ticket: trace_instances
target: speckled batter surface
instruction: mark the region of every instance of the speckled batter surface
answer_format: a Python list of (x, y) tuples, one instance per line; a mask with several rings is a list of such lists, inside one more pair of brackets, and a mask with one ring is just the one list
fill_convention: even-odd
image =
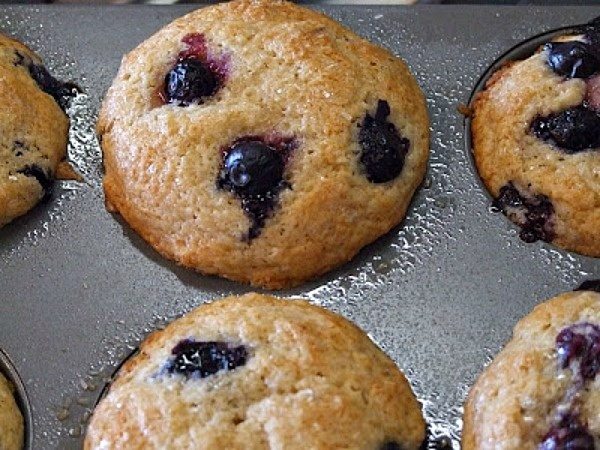
[[(102, 142), (106, 172), (104, 187), (109, 208), (118, 211), (131, 226), (161, 254), (187, 267), (268, 288), (293, 287), (351, 259), (360, 249), (402, 221), (413, 193), (424, 176), (429, 150), (428, 118), (424, 97), (405, 63), (383, 48), (370, 44), (326, 16), (285, 2), (239, 0), (232, 3), (198, 10), (171, 23), (127, 55), (104, 101), (98, 127)], [(235, 142), (250, 136), (269, 141), (288, 141), (282, 185), (263, 223), (257, 230), (237, 196), (217, 184), (223, 164), (223, 153)], [(390, 111), (387, 120), (411, 143), (399, 174), (385, 182), (371, 183), (360, 162), (359, 132), (367, 114), (374, 116), (380, 99), (388, 103)], [(191, 52), (189, 42), (201, 40), (207, 57), (222, 75), (220, 89), (201, 103), (182, 106), (160, 102), (164, 78), (182, 52)]]
[[(141, 346), (140, 353), (127, 362), (120, 371), (108, 394), (97, 407), (88, 428), (85, 449), (187, 449), (328, 450), (332, 449), (373, 450), (397, 448), (417, 450), (425, 439), (425, 424), (418, 404), (407, 381), (392, 361), (358, 328), (338, 315), (299, 300), (283, 300), (256, 294), (248, 294), (241, 297), (231, 297), (202, 306), (169, 325), (165, 330), (150, 335)], [(169, 372), (169, 363), (181, 342), (222, 342), (230, 347), (243, 348), (245, 363), (202, 377)]]

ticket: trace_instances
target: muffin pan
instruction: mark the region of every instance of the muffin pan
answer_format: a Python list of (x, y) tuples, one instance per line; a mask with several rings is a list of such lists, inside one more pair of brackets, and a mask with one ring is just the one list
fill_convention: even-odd
[[(427, 179), (417, 193), (404, 224), (362, 251), (353, 261), (324, 277), (277, 295), (304, 297), (344, 315), (362, 327), (402, 367), (423, 405), (434, 447), (445, 437), (458, 450), (463, 399), (482, 368), (507, 340), (515, 322), (539, 302), (578, 285), (584, 278), (600, 278), (600, 260), (562, 251), (546, 243), (525, 244), (518, 239), (516, 228), (502, 215), (489, 212), (490, 200), (478, 177), (465, 142), (465, 122), (456, 107), (467, 103), (477, 82), (497, 57), (523, 41), (548, 30), (585, 22), (600, 14), (599, 7), (419, 7), (314, 5), (368, 39), (389, 48), (408, 62), (427, 96), (432, 123), (432, 151)], [(93, 131), (99, 103), (115, 74), (122, 56), (166, 23), (197, 6), (166, 7), (17, 6), (4, 8), (0, 28), (38, 50), (56, 77), (77, 81), (87, 93), (77, 97), (69, 112), (72, 118), (70, 157), (87, 182), (58, 182), (53, 199), (0, 231), (0, 347), (10, 354), (28, 392), (33, 414), (27, 430), (32, 434), (32, 449), (81, 449), (85, 421), (113, 372), (146, 334), (208, 299), (249, 291), (247, 286), (203, 276), (177, 266), (160, 257), (123, 223), (103, 209), (100, 150)], [(526, 52), (533, 50), (538, 42), (528, 41)]]

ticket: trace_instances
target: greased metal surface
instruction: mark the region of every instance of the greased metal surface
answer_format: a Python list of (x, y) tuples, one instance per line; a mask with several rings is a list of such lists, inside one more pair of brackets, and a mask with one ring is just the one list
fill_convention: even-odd
[[(544, 243), (526, 244), (518, 240), (516, 228), (502, 215), (489, 213), (489, 197), (481, 186), (464, 145), (464, 119), (457, 111), (458, 103), (467, 103), (477, 80), (495, 59), (520, 41), (550, 29), (586, 21), (600, 14), (600, 7), (377, 7), (334, 5), (317, 7), (363, 36), (392, 50), (408, 62), (427, 96), (432, 124), (432, 153), (426, 182), (416, 195), (405, 222), (341, 268), (316, 281), (277, 295), (303, 297), (340, 313), (359, 324), (402, 367), (423, 405), (432, 437), (450, 436), (457, 450), (463, 402), (468, 387), (509, 336), (514, 323), (540, 301), (570, 289), (586, 278), (600, 277), (600, 261), (565, 252)], [(147, 333), (209, 299), (250, 290), (247, 286), (199, 275), (162, 259), (120, 220), (107, 213), (102, 202), (100, 149), (94, 134), (94, 123), (100, 100), (115, 75), (122, 55), (162, 26), (196, 6), (134, 7), (19, 7), (6, 7), (0, 14), (1, 30), (22, 40), (41, 54), (54, 75), (77, 81), (86, 90), (71, 107), (72, 128), (69, 154), (87, 182), (59, 182), (53, 199), (0, 231), (0, 347), (10, 355), (27, 389), (33, 417), (33, 445), (34, 449), (80, 448), (85, 421), (109, 376)]]

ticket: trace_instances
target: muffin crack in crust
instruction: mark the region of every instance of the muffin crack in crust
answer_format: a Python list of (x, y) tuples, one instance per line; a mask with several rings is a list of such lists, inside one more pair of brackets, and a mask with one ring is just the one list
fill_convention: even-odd
[[(600, 256), (600, 28), (596, 22), (579, 28), (572, 34), (556, 38), (527, 59), (506, 64), (489, 79), (484, 90), (474, 98), (472, 123), (473, 151), (479, 174), (495, 200), (497, 208), (523, 229), (520, 235), (525, 242), (541, 240), (590, 256)], [(537, 204), (528, 205), (526, 201), (522, 201), (518, 213), (505, 202), (507, 192), (515, 190), (525, 199), (543, 199), (544, 210), (541, 215)], [(534, 216), (534, 221), (526, 219), (528, 214)]]
[[(108, 393), (96, 407), (86, 434), (85, 449), (141, 449), (324, 450), (336, 449), (363, 450), (418, 450), (425, 439), (425, 425), (419, 406), (406, 379), (393, 362), (358, 328), (338, 315), (300, 300), (284, 300), (257, 294), (248, 294), (203, 305), (150, 336), (141, 344), (139, 353), (124, 364), (111, 385)], [(173, 357), (177, 359), (178, 374), (168, 373)]]
[(429, 143), (429, 124), (424, 96), (405, 63), (386, 50), (369, 43), (324, 15), (284, 1), (239, 0), (200, 9), (172, 22), (124, 57), (121, 67), (104, 100), (98, 123), (105, 165), (104, 191), (107, 204), (163, 256), (201, 272), (273, 289), (297, 285), (350, 260), (363, 247), (391, 229), (404, 218), (411, 198), (425, 174)]
[(55, 173), (59, 164), (66, 156), (69, 121), (63, 110), (68, 104), (69, 100), (74, 94), (74, 85), (58, 81), (47, 71), (39, 57), (24, 45), (0, 34), (0, 126), (0, 227), (23, 215), (41, 201), (49, 198)]
[(586, 289), (595, 287), (591, 282), (582, 286), (583, 290), (563, 294), (538, 306), (515, 326), (512, 339), (479, 378), (471, 390), (466, 402), (462, 445), (464, 450), (566, 450), (570, 449), (593, 450), (600, 448), (600, 393), (598, 373), (600, 369), (600, 293)]

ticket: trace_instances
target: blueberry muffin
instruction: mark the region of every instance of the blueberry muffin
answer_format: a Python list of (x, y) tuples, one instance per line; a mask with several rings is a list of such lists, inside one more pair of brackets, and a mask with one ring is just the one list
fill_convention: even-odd
[(119, 372), (108, 393), (96, 407), (87, 431), (84, 449), (245, 449), (327, 450), (334, 449), (387, 450), (417, 450), (425, 437), (425, 427), (419, 406), (406, 379), (393, 362), (358, 328), (338, 315), (300, 300), (283, 300), (257, 294), (248, 294), (203, 305), (171, 324), (164, 330), (150, 335), (141, 346), (138, 354), (127, 361)]
[(548, 43), (527, 59), (506, 64), (490, 78), (485, 89), (474, 100), (472, 126), (473, 148), (476, 164), (482, 179), (495, 200), (494, 206), (521, 227), (520, 237), (527, 242), (543, 240), (568, 250), (595, 257), (600, 256), (600, 22), (577, 28), (574, 34), (562, 36)]
[(515, 326), (512, 339), (484, 372), (471, 390), (466, 404), (462, 445), (463, 450), (594, 450), (600, 447), (600, 281), (585, 283), (578, 291), (564, 294), (538, 306)]
[(23, 418), (15, 400), (13, 395), (13, 391), (11, 386), (4, 376), (0, 372), (0, 450), (20, 450), (23, 448), (24, 436), (24, 425)]
[(239, 0), (195, 11), (171, 23), (126, 56), (101, 108), (98, 130), (102, 143), (105, 168), (104, 186), (108, 208), (119, 213), (156, 251), (186, 267), (267, 288), (283, 288), (301, 283), (351, 259), (363, 247), (398, 224), (405, 215), (410, 199), (423, 177), (428, 156), (428, 118), (423, 95), (404, 62), (386, 50), (366, 42), (336, 22), (316, 12), (286, 2), (265, 0)]
[(39, 57), (23, 44), (0, 34), (0, 227), (27, 212), (41, 200), (48, 198), (55, 173), (59, 164), (66, 156), (69, 122), (64, 110), (68, 97), (72, 95), (72, 86), (58, 81), (48, 73)]

